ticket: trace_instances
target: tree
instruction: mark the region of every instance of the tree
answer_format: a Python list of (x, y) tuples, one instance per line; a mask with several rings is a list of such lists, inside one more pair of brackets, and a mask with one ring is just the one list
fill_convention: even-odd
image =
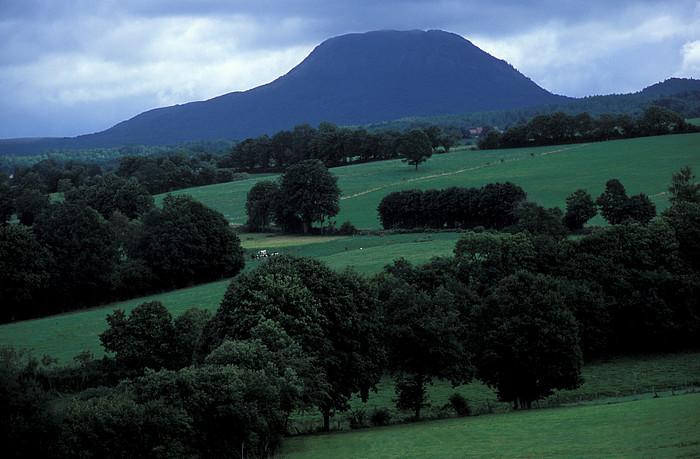
[(597, 210), (596, 205), (591, 196), (584, 189), (578, 189), (566, 198), (566, 212), (562, 221), (570, 231), (574, 231), (582, 229), (586, 222), (597, 215)]
[(400, 154), (404, 159), (401, 161), (406, 162), (410, 165), (415, 165), (417, 172), (418, 165), (423, 163), (432, 156), (433, 148), (430, 138), (422, 129), (413, 129), (402, 136), (397, 148)]
[(132, 310), (128, 317), (122, 308), (115, 310), (113, 314), (108, 314), (106, 319), (109, 327), (99, 337), (102, 344), (106, 351), (114, 353), (116, 362), (125, 376), (133, 376), (142, 373), (145, 368), (150, 368), (156, 370), (163, 368), (171, 368), (175, 359), (175, 328), (172, 322), (172, 316), (166, 307), (159, 301), (153, 301), (140, 304)]
[(656, 215), (656, 208), (647, 195), (641, 194), (631, 196), (625, 204), (624, 209), (625, 217), (634, 222), (644, 225), (648, 224)]
[(92, 305), (109, 297), (114, 288), (114, 276), (119, 259), (118, 248), (115, 236), (109, 224), (97, 211), (80, 203), (64, 202), (51, 204), (50, 208), (38, 216), (33, 226), (38, 241), (50, 250), (56, 263), (55, 270), (51, 275), (50, 282), (52, 309), (58, 311), (64, 308), (75, 309), (82, 305)]
[(597, 198), (596, 203), (600, 210), (602, 216), (612, 225), (624, 222), (627, 218), (625, 208), (628, 199), (625, 188), (618, 179), (611, 179), (606, 182), (605, 191)]
[(171, 287), (181, 286), (235, 276), (244, 266), (243, 250), (240, 245), (240, 241), (222, 214), (196, 201), (190, 196), (185, 195), (175, 196), (169, 195), (164, 198), (162, 209), (156, 208), (143, 217), (143, 236), (137, 249), (137, 256), (144, 260), (156, 276), (160, 285)]
[(0, 296), (3, 300), (0, 312), (0, 322), (5, 322), (20, 318), (28, 318), (37, 315), (42, 304), (41, 299), (45, 297), (52, 269), (52, 259), (48, 250), (39, 243), (31, 230), (23, 225), (10, 225), (0, 227)]
[(681, 202), (700, 203), (700, 183), (694, 183), (696, 177), (692, 169), (688, 164), (680, 169), (680, 171), (672, 173), (672, 182), (668, 189), (670, 194), (669, 201), (672, 203)]
[(339, 205), (340, 189), (337, 184), (337, 177), (327, 170), (321, 161), (314, 159), (300, 162), (289, 167), (280, 179), (280, 195), (277, 222), (284, 226), (291, 219), (297, 218), (301, 221), (303, 233), (308, 233), (314, 222), (320, 222), (322, 227), (325, 220), (336, 215), (340, 209)]
[(250, 190), (247, 195), (246, 205), (245, 206), (248, 219), (247, 225), (250, 230), (256, 230), (265, 231), (268, 227), (274, 215), (275, 209), (279, 199), (279, 187), (276, 182), (264, 180), (256, 183)]
[(459, 267), (459, 275), (462, 281), (484, 296), (504, 277), (511, 275), (520, 270), (531, 270), (535, 264), (535, 251), (531, 240), (524, 233), (494, 235), (487, 233), (466, 233), (457, 242), (454, 249), (455, 257)]
[(324, 416), (324, 428), (328, 429), (332, 410), (342, 411), (348, 408), (347, 402), (351, 395), (359, 392), (363, 399), (367, 398), (369, 389), (373, 388), (379, 380), (383, 361), (383, 352), (379, 339), (379, 321), (374, 292), (368, 282), (351, 271), (337, 273), (314, 259), (278, 256), (250, 271), (242, 273), (232, 281), (209, 328), (207, 339), (208, 350), (214, 348), (226, 339), (237, 340), (251, 339), (255, 329), (268, 322), (282, 330), (299, 345), (306, 354), (314, 360), (321, 381), (312, 399)]
[(390, 275), (379, 281), (383, 295), (387, 297), (383, 303), (385, 319), (383, 333), (387, 348), (389, 369), (397, 375), (396, 383), (397, 405), (400, 409), (409, 409), (414, 412), (416, 420), (420, 420), (421, 411), (423, 407), (427, 406), (426, 387), (435, 378), (451, 381), (455, 385), (467, 383), (473, 377), (473, 371), (464, 322), (453, 295), (443, 287), (438, 287), (434, 293), (430, 294)]
[(504, 401), (513, 401), (516, 408), (530, 407), (532, 402), (542, 397), (550, 395), (554, 389), (574, 389), (581, 384), (582, 353), (580, 349), (576, 319), (568, 309), (558, 291), (557, 283), (547, 276), (521, 271), (501, 280), (494, 291), (478, 306), (473, 309), (472, 317), (474, 333), (477, 349), (475, 356), (477, 371), (480, 379), (497, 390), (499, 398)]
[(154, 207), (154, 199), (145, 188), (141, 186), (135, 177), (126, 178), (113, 174), (108, 174), (92, 185), (74, 189), (66, 194), (66, 199), (73, 201), (81, 200), (107, 218), (115, 211), (119, 211), (130, 219), (134, 219), (144, 214)]

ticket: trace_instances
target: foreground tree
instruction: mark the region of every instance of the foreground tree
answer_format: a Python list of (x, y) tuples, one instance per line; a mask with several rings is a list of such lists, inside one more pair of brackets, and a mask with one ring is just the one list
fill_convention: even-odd
[(277, 220), (285, 229), (289, 229), (290, 223), (295, 219), (301, 222), (303, 232), (308, 233), (314, 222), (320, 222), (322, 228), (326, 219), (335, 216), (340, 210), (339, 204), (340, 190), (337, 184), (337, 177), (328, 171), (322, 162), (316, 159), (310, 159), (298, 163), (289, 167), (280, 180), (280, 195)]
[(413, 411), (416, 420), (420, 420), (422, 408), (428, 406), (426, 388), (435, 378), (451, 381), (455, 386), (469, 382), (474, 374), (466, 338), (466, 330), (454, 297), (445, 287), (438, 287), (432, 295), (391, 276), (381, 280), (382, 288), (388, 296), (384, 302), (385, 325), (383, 333), (388, 352), (388, 366), (397, 376), (395, 389), (397, 396), (396, 403), (399, 408)]
[(417, 171), (419, 165), (426, 161), (432, 156), (433, 146), (430, 138), (422, 129), (413, 129), (404, 135), (403, 135), (398, 145), (398, 152), (403, 157), (402, 161), (406, 162), (410, 165), (415, 165), (416, 171)]
[(253, 270), (243, 273), (232, 281), (210, 326), (206, 345), (210, 350), (226, 340), (246, 340), (252, 338), (253, 331), (267, 323), (281, 330), (298, 344), (307, 356), (315, 362), (320, 381), (312, 401), (324, 415), (324, 428), (328, 430), (332, 411), (345, 411), (350, 396), (359, 392), (363, 399), (367, 399), (369, 390), (375, 386), (379, 379), (383, 362), (383, 352), (379, 336), (379, 322), (376, 298), (370, 285), (365, 279), (351, 271), (336, 273), (314, 259), (277, 256)]
[(553, 389), (575, 389), (581, 382), (582, 353), (579, 344), (577, 324), (573, 315), (566, 306), (555, 281), (547, 276), (521, 271), (502, 280), (493, 292), (472, 313), (474, 336), (477, 346), (475, 360), (479, 378), (497, 390), (500, 400), (513, 402), (516, 409), (530, 407), (533, 401), (552, 394)]

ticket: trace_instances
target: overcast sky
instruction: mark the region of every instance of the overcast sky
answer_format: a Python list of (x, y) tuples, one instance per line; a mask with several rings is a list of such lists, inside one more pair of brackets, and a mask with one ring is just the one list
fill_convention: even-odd
[(382, 29), (439, 29), (459, 34), (492, 55), (505, 60), (542, 87), (554, 93), (578, 97), (590, 95), (633, 92), (671, 77), (700, 78), (700, 0), (605, 0), (575, 1), (553, 0), (522, 1), (356, 0), (351, 1), (311, 0), (299, 1), (287, 0), (0, 0), (0, 138), (47, 136), (71, 136), (97, 132), (152, 108), (211, 98), (229, 92), (246, 90), (269, 82), (291, 70), (325, 39), (338, 35)]

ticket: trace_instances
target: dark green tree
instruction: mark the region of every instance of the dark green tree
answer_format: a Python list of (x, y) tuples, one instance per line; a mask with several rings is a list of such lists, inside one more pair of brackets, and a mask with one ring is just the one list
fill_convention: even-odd
[(119, 211), (130, 219), (134, 219), (146, 213), (154, 207), (154, 200), (147, 190), (141, 186), (135, 177), (126, 178), (113, 174), (108, 174), (100, 179), (93, 185), (74, 188), (66, 194), (66, 199), (84, 202), (107, 218), (115, 211)]
[(696, 177), (692, 169), (688, 164), (680, 169), (680, 171), (672, 173), (672, 182), (668, 189), (670, 194), (669, 201), (672, 203), (681, 202), (700, 203), (700, 183), (695, 182)]
[(624, 205), (624, 212), (627, 219), (640, 224), (645, 225), (649, 223), (656, 215), (656, 208), (647, 195), (641, 194), (631, 196)]
[(275, 209), (279, 200), (279, 187), (276, 182), (264, 180), (256, 183), (250, 190), (247, 195), (246, 206), (246, 213), (248, 217), (247, 227), (251, 230), (265, 231), (269, 226), (271, 221), (274, 217)]
[(328, 429), (330, 415), (334, 410), (342, 411), (348, 408), (347, 401), (351, 395), (359, 392), (365, 400), (379, 379), (383, 362), (383, 352), (379, 336), (379, 321), (375, 296), (368, 282), (351, 271), (336, 273), (314, 259), (277, 256), (251, 271), (242, 273), (232, 281), (212, 322), (208, 334), (208, 348), (212, 349), (226, 339), (237, 340), (251, 339), (253, 330), (270, 320), (294, 340), (309, 357), (313, 358), (323, 382), (318, 384), (319, 390), (313, 401), (324, 416), (324, 427)]
[(137, 250), (138, 257), (144, 260), (156, 276), (159, 285), (171, 287), (182, 286), (234, 276), (244, 267), (243, 252), (238, 238), (223, 215), (219, 212), (205, 206), (187, 195), (174, 196), (169, 195), (164, 198), (162, 209), (156, 208), (143, 217), (143, 235)]
[(413, 410), (416, 421), (420, 419), (422, 407), (428, 406), (426, 387), (436, 378), (450, 381), (455, 385), (467, 383), (473, 377), (473, 370), (464, 321), (453, 294), (443, 287), (438, 287), (432, 295), (418, 289), (402, 280), (396, 279), (389, 275), (389, 279), (379, 279), (380, 289), (384, 290), (385, 299), (383, 308), (385, 320), (383, 335), (386, 343), (388, 368), (397, 376), (396, 382), (397, 406), (401, 409)]
[(399, 154), (403, 157), (402, 161), (406, 162), (410, 165), (415, 165), (416, 171), (419, 165), (426, 161), (432, 156), (433, 148), (430, 138), (422, 129), (413, 129), (402, 136), (397, 148)]
[(335, 216), (339, 211), (340, 189), (337, 184), (337, 177), (327, 170), (321, 161), (314, 159), (300, 162), (289, 167), (280, 179), (280, 195), (277, 222), (285, 228), (290, 220), (297, 219), (301, 222), (303, 232), (308, 234), (314, 222), (320, 222), (322, 228), (326, 219)]
[(611, 179), (606, 182), (605, 191), (596, 199), (596, 204), (600, 210), (602, 216), (612, 225), (624, 222), (627, 218), (625, 207), (628, 199), (625, 188), (618, 179)]
[(495, 290), (478, 306), (473, 309), (472, 323), (477, 350), (474, 355), (479, 378), (490, 386), (496, 389), (501, 400), (514, 402), (515, 409), (530, 407), (532, 402), (542, 397), (550, 395), (554, 389), (575, 389), (581, 384), (582, 353), (580, 349), (576, 319), (566, 306), (564, 300), (558, 292), (558, 285), (553, 279), (546, 276), (521, 271), (500, 281)]
[(597, 214), (597, 208), (595, 203), (591, 196), (584, 189), (578, 189), (566, 198), (566, 212), (562, 221), (570, 231), (574, 231), (582, 229), (586, 222), (587, 222)]
[(0, 227), (0, 296), (3, 300), (0, 312), (0, 322), (33, 317), (42, 312), (43, 305), (41, 300), (45, 298), (52, 270), (52, 259), (48, 250), (39, 243), (31, 230), (23, 225), (10, 225)]
[(127, 377), (131, 377), (142, 373), (145, 368), (150, 368), (156, 370), (163, 368), (172, 368), (176, 357), (176, 330), (172, 321), (172, 315), (160, 301), (153, 301), (141, 304), (132, 310), (128, 317), (123, 309), (118, 309), (107, 315), (108, 328), (99, 337), (102, 344), (106, 351), (113, 353), (121, 374)]
[(115, 236), (109, 224), (97, 211), (80, 203), (66, 202), (52, 204), (49, 209), (38, 216), (33, 226), (33, 230), (39, 242), (50, 250), (55, 262), (55, 270), (50, 277), (52, 312), (94, 304), (109, 297), (114, 288), (114, 278), (119, 258), (118, 248)]

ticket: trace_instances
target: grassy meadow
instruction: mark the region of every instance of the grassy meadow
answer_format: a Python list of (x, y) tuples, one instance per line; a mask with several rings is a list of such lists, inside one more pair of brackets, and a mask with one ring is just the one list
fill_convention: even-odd
[(330, 434), (293, 437), (286, 440), (278, 457), (296, 458), (347, 457), (421, 457), (545, 457), (558, 456), (577, 457), (592, 456), (615, 457), (697, 457), (700, 453), (700, 415), (700, 393), (679, 396), (646, 399), (628, 403), (583, 406), (569, 409), (547, 409), (516, 412), (505, 415), (500, 414), (425, 422)]

